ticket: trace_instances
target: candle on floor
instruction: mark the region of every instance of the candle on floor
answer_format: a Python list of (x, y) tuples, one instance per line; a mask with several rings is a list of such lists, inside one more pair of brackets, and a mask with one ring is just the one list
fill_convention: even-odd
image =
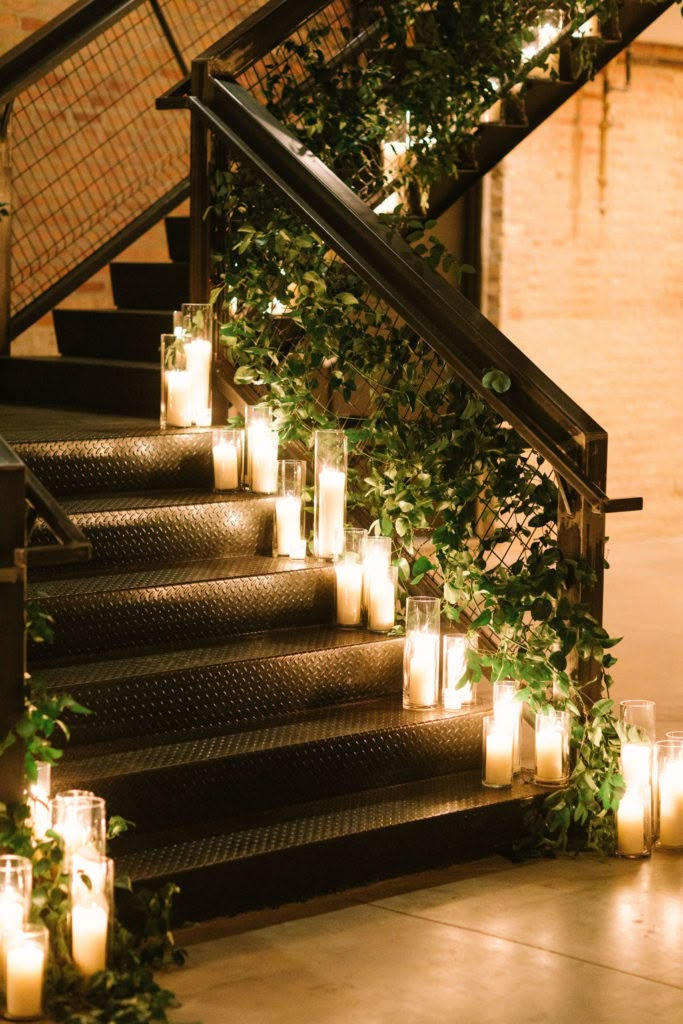
[[(643, 856), (648, 846), (648, 831), (647, 824), (649, 817), (649, 790), (644, 790), (631, 791), (627, 790), (621, 799), (617, 812), (617, 849), (619, 854), (626, 857)], [(643, 797), (644, 792), (648, 794), (647, 802)]]
[(547, 786), (560, 786), (567, 782), (569, 772), (569, 741), (570, 719), (569, 713), (565, 711), (557, 711), (552, 707), (537, 713), (535, 735), (535, 783)]
[(511, 786), (513, 774), (513, 751), (514, 741), (513, 732), (511, 727), (492, 716), (485, 716), (483, 725), (484, 729), (484, 767), (483, 782), (485, 786), (492, 788), (502, 788)]
[(11, 1019), (26, 1020), (42, 1017), (42, 997), (47, 946), (47, 930), (41, 926), (28, 926), (16, 934), (7, 946), (5, 957), (6, 1016)]
[(683, 848), (683, 741), (668, 738), (655, 743), (657, 812), (657, 828), (659, 846), (675, 849)]
[(336, 578), (336, 621), (338, 625), (349, 627), (359, 626), (361, 622), (361, 598), (363, 582), (363, 567), (358, 561), (342, 560), (335, 565)]
[(650, 785), (651, 779), (652, 747), (649, 742), (642, 743), (624, 742), (621, 747), (620, 757), (621, 765), (621, 773), (626, 787), (640, 787)]
[(108, 907), (94, 900), (87, 903), (76, 903), (72, 908), (71, 916), (72, 938), (72, 958), (77, 969), (84, 977), (88, 978), (98, 971), (106, 968), (109, 921)]
[(390, 566), (370, 578), (368, 604), (368, 628), (374, 632), (387, 632), (395, 626), (395, 614), (397, 579), (397, 566)]

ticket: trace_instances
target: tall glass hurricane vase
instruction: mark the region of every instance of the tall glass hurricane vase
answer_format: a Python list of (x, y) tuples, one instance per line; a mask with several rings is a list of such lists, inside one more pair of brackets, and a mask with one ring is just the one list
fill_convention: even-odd
[(317, 557), (324, 559), (332, 559), (341, 555), (344, 549), (344, 534), (346, 510), (347, 452), (347, 439), (343, 430), (317, 430), (314, 436), (315, 482), (314, 505), (314, 552)]

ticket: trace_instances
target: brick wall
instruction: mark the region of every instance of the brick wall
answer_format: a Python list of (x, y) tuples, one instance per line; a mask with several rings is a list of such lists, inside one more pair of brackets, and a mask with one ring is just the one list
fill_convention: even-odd
[(496, 223), (487, 225), (501, 248), (499, 305), (501, 329), (609, 431), (609, 496), (638, 495), (645, 497), (645, 512), (610, 517), (607, 524), (613, 536), (627, 537), (680, 533), (683, 510), (683, 403), (679, 389), (683, 363), (683, 151), (680, 126), (683, 121), (683, 49), (634, 44), (631, 85), (626, 89), (624, 59), (608, 68), (610, 88), (605, 106), (602, 75), (538, 129), (504, 161), (502, 202)]

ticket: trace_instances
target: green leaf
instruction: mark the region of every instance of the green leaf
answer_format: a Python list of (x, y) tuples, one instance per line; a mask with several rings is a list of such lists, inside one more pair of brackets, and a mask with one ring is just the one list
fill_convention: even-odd
[(482, 383), (485, 388), (492, 390), (498, 393), (505, 393), (511, 388), (511, 380), (507, 374), (500, 370), (493, 369), (486, 372), (482, 378)]

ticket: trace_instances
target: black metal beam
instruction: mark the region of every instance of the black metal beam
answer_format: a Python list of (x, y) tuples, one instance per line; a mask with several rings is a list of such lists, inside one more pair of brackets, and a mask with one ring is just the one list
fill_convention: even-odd
[[(214, 110), (192, 96), (190, 104), (207, 127), (228, 143), (270, 183), (362, 278), (393, 307), (476, 392), (480, 394), (585, 497), (600, 507), (608, 500), (603, 490), (581, 473), (581, 450), (593, 439), (606, 437), (605, 432), (469, 302), (415, 255), (399, 234), (382, 225), (374, 213), (319, 160), (248, 94), (236, 84), (212, 80)], [(506, 371), (513, 386), (502, 396), (482, 387), (482, 375), (492, 367)]]
[[(0, 739), (4, 738), (22, 714), (25, 661), (24, 609), (26, 566), (22, 558), (25, 538), (25, 467), (9, 446), (0, 437), (0, 713)], [(23, 776), (23, 752), (19, 743), (15, 743), (0, 759), (0, 802), (20, 802)]]

